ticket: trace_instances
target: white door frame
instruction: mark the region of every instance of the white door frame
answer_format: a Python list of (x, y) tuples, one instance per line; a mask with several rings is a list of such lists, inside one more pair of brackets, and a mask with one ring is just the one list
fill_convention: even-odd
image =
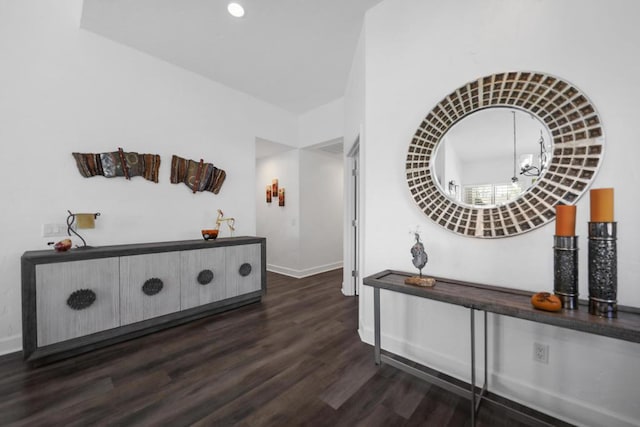
[(362, 233), (363, 216), (361, 208), (362, 204), (362, 159), (361, 140), (362, 130), (346, 153), (345, 162), (345, 193), (344, 242), (344, 261), (343, 286), (342, 291), (344, 295), (353, 296), (359, 295), (362, 284), (362, 265), (363, 256)]

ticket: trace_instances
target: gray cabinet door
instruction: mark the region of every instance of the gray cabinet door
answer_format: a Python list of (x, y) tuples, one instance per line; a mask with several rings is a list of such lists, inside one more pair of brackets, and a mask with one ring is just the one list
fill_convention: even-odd
[(120, 285), (121, 319), (122, 325), (128, 324), (175, 312), (180, 311), (180, 257), (178, 252), (165, 252), (150, 254), (129, 256), (120, 258)]
[(36, 304), (37, 346), (43, 346), (117, 327), (120, 325), (118, 257), (90, 260), (36, 265)]
[(181, 252), (181, 309), (186, 309), (225, 299), (227, 297), (225, 283), (225, 248), (213, 248), (209, 249), (205, 249), (185, 251)]
[(226, 267), (226, 275), (227, 297), (234, 296), (261, 290), (261, 273), (262, 269), (261, 262), (261, 248), (260, 244), (251, 244), (226, 247), (226, 255), (225, 259)]

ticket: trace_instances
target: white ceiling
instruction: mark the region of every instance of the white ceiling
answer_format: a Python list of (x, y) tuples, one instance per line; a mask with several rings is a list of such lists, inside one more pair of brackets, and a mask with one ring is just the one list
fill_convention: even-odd
[(240, 19), (231, 17), (226, 10), (228, 0), (84, 0), (82, 23), (83, 28), (157, 57), (292, 112), (301, 113), (342, 97), (365, 12), (382, 0), (236, 0), (245, 7), (246, 15)]
[[(278, 143), (261, 138), (256, 138), (256, 159), (259, 159), (276, 155), (295, 149), (294, 147)], [(341, 157), (343, 152), (343, 138), (338, 138), (303, 148), (306, 150), (320, 151), (330, 155)]]
[(295, 147), (293, 147), (275, 142), (271, 141), (261, 138), (256, 138), (255, 144), (256, 150), (255, 155), (256, 159), (259, 159), (276, 155), (295, 149)]

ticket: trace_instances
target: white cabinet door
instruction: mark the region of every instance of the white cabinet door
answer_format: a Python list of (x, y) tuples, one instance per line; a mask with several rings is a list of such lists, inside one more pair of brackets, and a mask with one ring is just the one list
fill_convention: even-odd
[(235, 296), (257, 291), (261, 289), (261, 273), (262, 269), (261, 260), (261, 248), (260, 244), (230, 246), (225, 248), (226, 252), (226, 275), (227, 297)]
[(186, 309), (225, 299), (227, 296), (225, 284), (225, 248), (213, 248), (209, 249), (204, 249), (185, 251), (181, 252), (181, 309)]
[(36, 301), (37, 345), (43, 346), (113, 328), (120, 326), (118, 257), (99, 259), (36, 265)]
[(176, 252), (159, 253), (129, 256), (120, 258), (120, 279), (121, 323), (124, 325), (179, 311), (180, 307), (180, 254)]

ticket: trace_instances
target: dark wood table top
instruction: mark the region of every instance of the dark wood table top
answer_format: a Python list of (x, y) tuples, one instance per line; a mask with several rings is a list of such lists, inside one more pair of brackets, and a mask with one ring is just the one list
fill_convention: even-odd
[(91, 247), (83, 248), (73, 248), (65, 252), (55, 252), (53, 248), (45, 250), (29, 251), (25, 252), (21, 257), (23, 262), (39, 264), (83, 260), (119, 256), (125, 256), (154, 253), (201, 249), (257, 243), (261, 244), (266, 241), (264, 237), (243, 236), (235, 237), (221, 238), (208, 240), (200, 239), (195, 240), (175, 241), (141, 243)]
[(634, 307), (618, 306), (617, 318), (610, 319), (589, 314), (586, 301), (580, 301), (579, 310), (562, 310), (558, 312), (548, 312), (534, 308), (531, 303), (531, 296), (536, 293), (522, 290), (460, 281), (437, 277), (435, 287), (428, 288), (405, 284), (404, 280), (413, 274), (398, 271), (386, 270), (363, 279), (365, 285), (438, 301), (444, 302), (503, 315), (585, 332), (632, 342), (640, 343), (640, 309)]

